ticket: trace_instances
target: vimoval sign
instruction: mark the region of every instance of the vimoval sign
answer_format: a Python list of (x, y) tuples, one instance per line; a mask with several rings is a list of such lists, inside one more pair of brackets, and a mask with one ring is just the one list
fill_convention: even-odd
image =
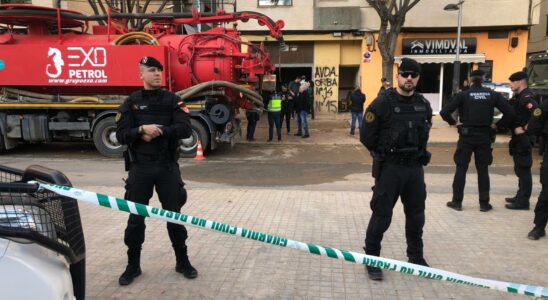
[[(403, 39), (403, 54), (412, 55), (446, 54), (456, 54), (456, 39)], [(471, 54), (476, 53), (476, 47), (477, 43), (475, 38), (466, 38), (460, 40), (460, 54)]]

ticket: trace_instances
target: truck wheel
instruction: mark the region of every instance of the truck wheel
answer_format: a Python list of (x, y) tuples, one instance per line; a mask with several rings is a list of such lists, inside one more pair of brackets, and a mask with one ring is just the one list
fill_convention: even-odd
[(114, 117), (107, 117), (99, 121), (95, 128), (93, 132), (93, 139), (96, 149), (103, 155), (109, 157), (121, 157), (123, 152), (125, 149), (124, 145), (119, 144), (116, 138), (116, 125)]
[(203, 150), (205, 151), (208, 149), (210, 141), (210, 136), (204, 125), (197, 120), (191, 119), (192, 134), (190, 138), (180, 140), (180, 156), (185, 157), (192, 157), (196, 154), (198, 144), (198, 140), (201, 140)]

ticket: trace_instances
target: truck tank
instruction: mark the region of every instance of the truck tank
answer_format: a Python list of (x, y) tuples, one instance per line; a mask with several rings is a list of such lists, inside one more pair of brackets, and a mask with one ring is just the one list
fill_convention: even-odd
[[(214, 149), (218, 143), (236, 143), (240, 123), (233, 117), (239, 109), (262, 109), (262, 99), (259, 93), (264, 79), (270, 78), (275, 69), (262, 45), (249, 43), (241, 39), (236, 27), (215, 27), (207, 31), (188, 34), (176, 34), (177, 30), (182, 24), (224, 23), (257, 19), (260, 24), (268, 27), (271, 35), (282, 42), (283, 21), (275, 22), (262, 14), (251, 12), (226, 13), (220, 10), (216, 15), (184, 14), (126, 14), (109, 12), (107, 16), (87, 16), (74, 11), (28, 5), (0, 5), (0, 60), (0, 126), (1, 132), (0, 151), (14, 147), (19, 142), (50, 142), (56, 140), (71, 140), (75, 137), (92, 140), (101, 153), (108, 156), (118, 156), (124, 149), (115, 139), (112, 119), (117, 106), (132, 92), (143, 87), (138, 74), (138, 61), (145, 56), (153, 56), (164, 65), (163, 87), (180, 95), (186, 101), (191, 113), (194, 136), (181, 142), (182, 153), (194, 152), (200, 139), (205, 149)], [(117, 21), (128, 18), (148, 19), (149, 23), (142, 31), (133, 32)], [(106, 21), (107, 25), (95, 25), (91, 31), (89, 23), (100, 19)], [(109, 126), (101, 126), (101, 132), (95, 133), (102, 119), (110, 119)], [(18, 118), (26, 121), (16, 124)]]

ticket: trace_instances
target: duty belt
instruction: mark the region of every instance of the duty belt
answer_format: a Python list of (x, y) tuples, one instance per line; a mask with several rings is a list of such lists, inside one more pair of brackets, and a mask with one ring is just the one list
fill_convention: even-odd
[(386, 162), (389, 162), (401, 165), (407, 165), (420, 164), (419, 159), (420, 158), (415, 156), (401, 155), (386, 155), (386, 159), (385, 157)]
[(136, 158), (137, 162), (144, 162), (165, 161), (169, 161), (172, 159), (171, 158), (168, 154), (164, 153), (158, 154), (152, 154), (136, 153)]
[(462, 125), (464, 126), (459, 126), (457, 129), (459, 134), (462, 135), (466, 136), (467, 135), (471, 135), (475, 133), (481, 134), (484, 133), (491, 133), (493, 129), (489, 126), (466, 126)]

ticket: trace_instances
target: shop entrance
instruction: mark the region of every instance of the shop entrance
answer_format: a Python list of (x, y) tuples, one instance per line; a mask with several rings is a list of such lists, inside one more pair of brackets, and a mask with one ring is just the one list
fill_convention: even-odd
[[(453, 64), (449, 63), (444, 64), (442, 63), (425, 63), (421, 64), (421, 78), (417, 86), (417, 91), (425, 96), (425, 97), (431, 104), (434, 113), (438, 113), (451, 99), (452, 91)], [(469, 72), (471, 68), (471, 64), (467, 63), (461, 63), (459, 86), (462, 88), (463, 83), (469, 76)]]
[(308, 66), (299, 66), (283, 65), (280, 67), (277, 66), (277, 79), (276, 90), (281, 90), (281, 86), (284, 84), (289, 86), (289, 82), (294, 81), (298, 77), (305, 76), (307, 81), (311, 82), (312, 74), (312, 65)]
[[(454, 64), (444, 64), (444, 73), (443, 77), (444, 77), (442, 98), (442, 102), (443, 106), (444, 106), (450, 102), (452, 94), (452, 86), (453, 78)], [(462, 90), (464, 81), (469, 79), (469, 74), (473, 65), (469, 63), (461, 63), (460, 67), (459, 80), (459, 90)]]
[(350, 96), (355, 86), (359, 85), (359, 66), (339, 66), (339, 91), (338, 112), (345, 112), (349, 111), (350, 103)]

